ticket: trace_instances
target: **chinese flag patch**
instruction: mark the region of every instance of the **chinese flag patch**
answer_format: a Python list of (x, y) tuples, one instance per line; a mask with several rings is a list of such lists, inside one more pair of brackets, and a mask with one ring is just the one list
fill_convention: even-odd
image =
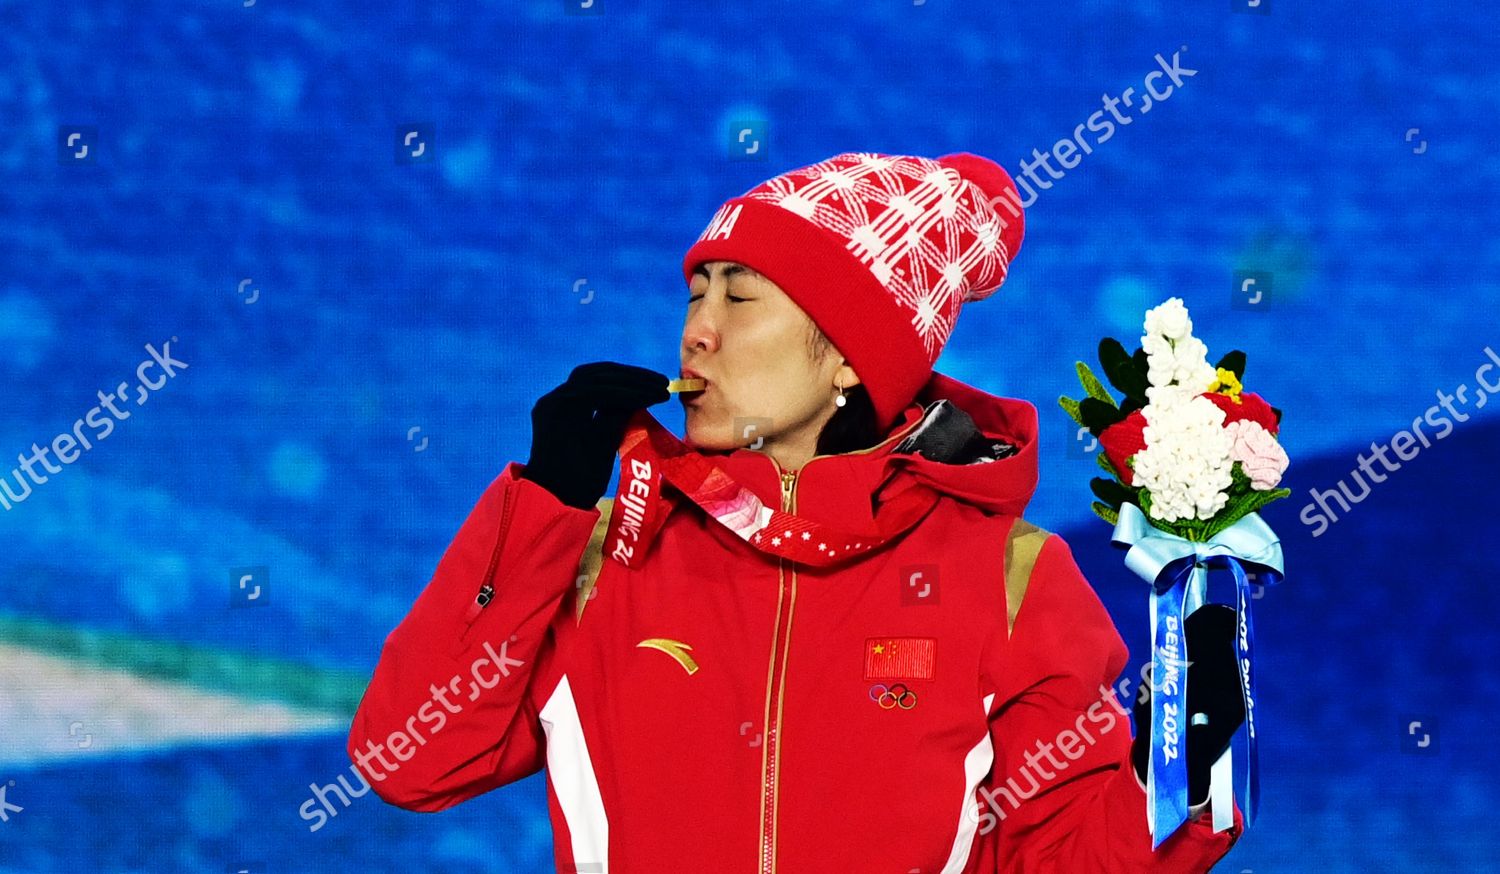
[(887, 679), (932, 679), (935, 671), (935, 638), (898, 638), (886, 637), (868, 639), (865, 645), (865, 680)]

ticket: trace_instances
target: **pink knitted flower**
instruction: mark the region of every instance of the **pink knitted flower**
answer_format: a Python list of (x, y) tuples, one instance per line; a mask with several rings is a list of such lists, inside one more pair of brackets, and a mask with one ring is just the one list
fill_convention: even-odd
[(1243, 472), (1251, 479), (1251, 487), (1256, 490), (1269, 490), (1276, 487), (1289, 464), (1288, 455), (1276, 439), (1259, 423), (1248, 418), (1227, 423), (1225, 429), (1231, 441), (1230, 459), (1241, 463)]

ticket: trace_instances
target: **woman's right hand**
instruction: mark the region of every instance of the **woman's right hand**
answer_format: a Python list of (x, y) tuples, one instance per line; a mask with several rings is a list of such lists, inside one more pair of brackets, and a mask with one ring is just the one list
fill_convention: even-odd
[(615, 456), (630, 417), (638, 410), (670, 399), (667, 375), (644, 368), (612, 362), (596, 362), (577, 366), (565, 382), (540, 398), (532, 408), (532, 440), (530, 457), (520, 475), (544, 487), (565, 504), (582, 509), (592, 509), (603, 496), (613, 472)]

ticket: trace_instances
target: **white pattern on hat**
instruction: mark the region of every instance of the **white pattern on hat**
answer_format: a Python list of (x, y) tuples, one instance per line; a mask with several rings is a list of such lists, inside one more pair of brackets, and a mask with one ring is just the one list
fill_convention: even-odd
[(999, 218), (984, 191), (957, 171), (926, 157), (849, 152), (774, 177), (743, 195), (781, 207), (839, 237), (901, 308), (906, 309), (927, 353), (932, 357), (947, 343), (963, 302), (988, 296), (1003, 282), (1010, 254), (1004, 250)]

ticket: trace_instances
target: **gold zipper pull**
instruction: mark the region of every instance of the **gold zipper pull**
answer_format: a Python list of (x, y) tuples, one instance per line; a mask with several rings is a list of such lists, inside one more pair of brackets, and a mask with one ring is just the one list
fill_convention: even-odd
[(796, 478), (798, 474), (795, 472), (781, 474), (782, 508), (783, 511), (789, 512), (791, 497)]

